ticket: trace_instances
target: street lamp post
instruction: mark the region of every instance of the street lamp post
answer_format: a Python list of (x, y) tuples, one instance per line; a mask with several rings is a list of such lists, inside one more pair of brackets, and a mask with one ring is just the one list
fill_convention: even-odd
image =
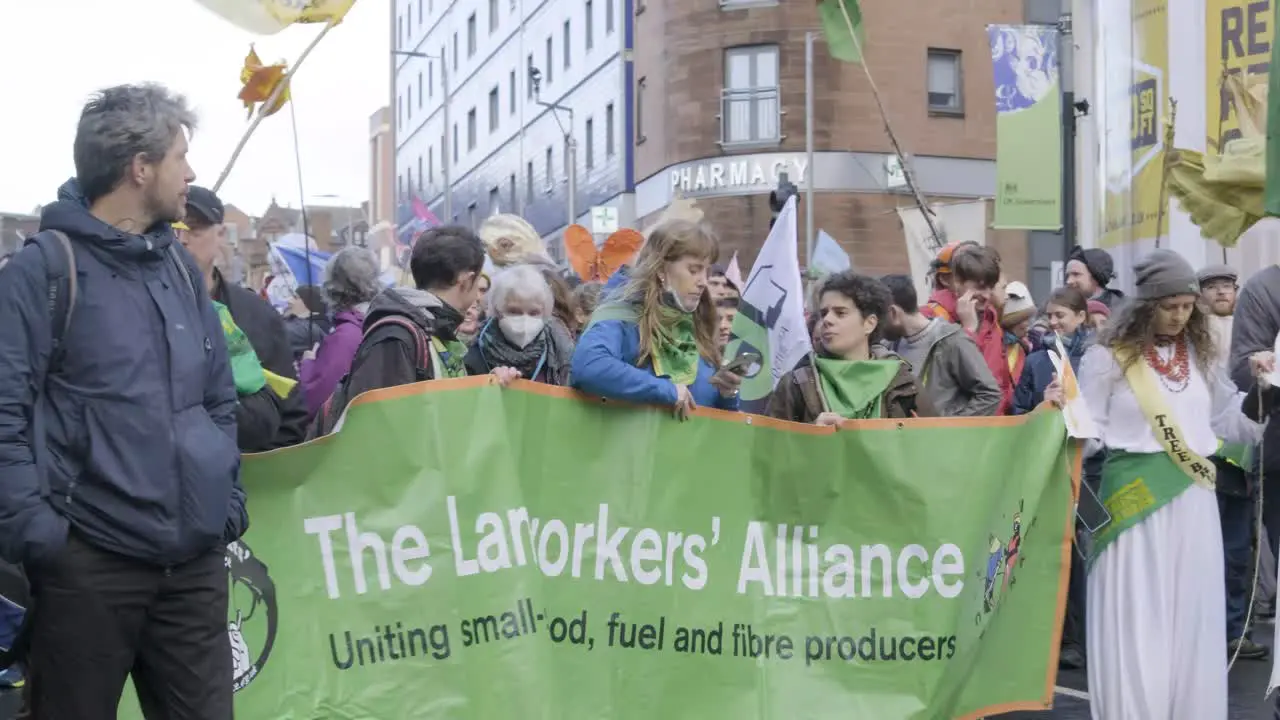
[[(577, 143), (572, 133), (574, 126), (574, 110), (570, 107), (555, 103), (544, 102), (540, 98), (540, 88), (541, 74), (539, 69), (530, 67), (529, 73), (534, 92), (535, 101), (537, 105), (550, 109), (553, 117), (561, 130), (566, 144), (566, 149), (568, 156), (568, 198), (567, 202), (568, 218), (568, 226), (576, 223), (578, 215), (576, 206), (577, 184)], [(568, 129), (561, 121), (557, 111), (564, 111), (568, 116)]]
[[(443, 100), (443, 117), (444, 129), (442, 143), (442, 156), (441, 161), (443, 178), (445, 186), (444, 211), (446, 222), (452, 222), (453, 212), (451, 173), (450, 165), (451, 161), (450, 116), (451, 96), (449, 82), (448, 65), (444, 57), (414, 51), (392, 50), (393, 55), (426, 59), (439, 62), (441, 68)], [(398, 148), (394, 148), (393, 152), (398, 156)], [(397, 114), (396, 121), (400, 120)]]

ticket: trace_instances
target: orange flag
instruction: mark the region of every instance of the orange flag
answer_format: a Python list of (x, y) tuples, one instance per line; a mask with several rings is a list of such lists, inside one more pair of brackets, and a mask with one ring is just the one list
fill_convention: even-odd
[[(242, 89), (238, 96), (243, 102), (251, 118), (259, 103), (266, 103), (284, 79), (288, 67), (283, 63), (264, 65), (252, 45), (240, 74)], [(263, 110), (264, 116), (269, 116), (279, 111), (291, 97), (287, 86), (276, 98), (274, 102)]]
[(585, 227), (575, 224), (569, 226), (564, 233), (564, 247), (570, 265), (584, 282), (604, 282), (624, 265), (632, 260), (644, 242), (643, 236), (633, 229), (621, 229), (609, 236), (603, 246), (597, 249), (591, 234)]

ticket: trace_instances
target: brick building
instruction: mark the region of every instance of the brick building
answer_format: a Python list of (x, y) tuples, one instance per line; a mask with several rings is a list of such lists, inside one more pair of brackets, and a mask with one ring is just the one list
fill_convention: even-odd
[[(905, 189), (892, 187), (893, 153), (862, 66), (832, 60), (819, 32), (814, 51), (814, 167), (809, 169), (805, 152), (805, 34), (820, 27), (816, 4), (811, 0), (634, 0), (634, 71), (635, 213), (641, 226), (655, 218), (677, 192), (695, 200), (721, 236), (727, 254), (737, 250), (745, 267), (749, 267), (766, 235), (770, 216), (769, 195), (780, 169), (801, 189), (799, 222), (802, 238), (806, 227), (804, 191), (812, 177), (815, 191), (814, 229), (824, 229), (843, 245), (860, 271), (876, 274), (909, 270), (898, 207), (917, 204)], [(917, 182), (930, 202), (970, 200), (995, 196), (995, 111), (986, 24), (1023, 22), (1023, 0), (862, 2), (866, 34), (865, 57)], [(1001, 252), (1012, 279), (1029, 275), (1026, 232), (987, 230), (987, 241)]]

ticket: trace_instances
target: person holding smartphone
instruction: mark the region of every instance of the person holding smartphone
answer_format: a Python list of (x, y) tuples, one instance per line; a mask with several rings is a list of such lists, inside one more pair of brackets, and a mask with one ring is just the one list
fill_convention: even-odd
[(846, 271), (828, 276), (819, 287), (816, 334), (819, 341), (817, 353), (812, 362), (783, 375), (768, 401), (765, 414), (779, 419), (836, 427), (847, 419), (901, 418), (937, 416), (936, 411), (917, 381), (908, 363), (878, 343), (883, 323), (893, 300), (889, 289), (877, 279)]
[(629, 402), (669, 406), (683, 420), (699, 405), (737, 411), (742, 373), (721, 367), (722, 355), (718, 339), (718, 314), (709, 290), (708, 272), (720, 253), (718, 240), (708, 225), (682, 220), (668, 220), (655, 228), (627, 274), (603, 293), (610, 299), (596, 309), (574, 352), (570, 385), (587, 393)]

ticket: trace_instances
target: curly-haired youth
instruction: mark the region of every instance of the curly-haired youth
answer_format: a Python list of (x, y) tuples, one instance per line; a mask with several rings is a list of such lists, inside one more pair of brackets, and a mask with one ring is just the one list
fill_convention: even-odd
[(873, 316), (877, 318), (877, 324), (867, 341), (873, 344), (880, 339), (881, 331), (887, 319), (888, 311), (893, 302), (893, 297), (890, 291), (884, 284), (874, 277), (857, 274), (850, 270), (829, 275), (821, 284), (818, 297), (820, 303), (822, 297), (828, 293), (835, 293), (848, 297), (864, 318)]

